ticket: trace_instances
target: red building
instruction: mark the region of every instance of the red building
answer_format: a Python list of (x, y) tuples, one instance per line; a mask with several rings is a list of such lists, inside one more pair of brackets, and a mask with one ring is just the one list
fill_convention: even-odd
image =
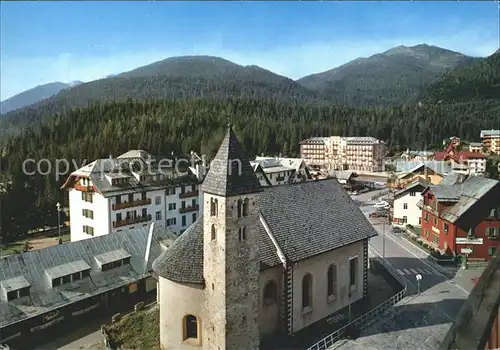
[(421, 238), (434, 248), (444, 253), (455, 255), (466, 255), (470, 258), (480, 260), (490, 260), (500, 246), (500, 182), (495, 180), (477, 176), (467, 176), (456, 174), (450, 174), (438, 185), (430, 186), (422, 192), (422, 203)]

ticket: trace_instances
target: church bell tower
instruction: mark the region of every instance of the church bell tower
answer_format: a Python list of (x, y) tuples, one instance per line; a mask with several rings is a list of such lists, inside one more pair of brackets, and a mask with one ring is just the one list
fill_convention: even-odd
[(204, 293), (205, 299), (202, 336), (204, 348), (220, 350), (225, 349), (258, 349), (260, 341), (259, 328), (260, 293), (259, 276), (260, 259), (259, 246), (259, 233), (258, 229), (261, 186), (238, 139), (229, 125), (224, 139), (212, 163), (201, 188), (203, 192), (204, 275), (205, 285)]

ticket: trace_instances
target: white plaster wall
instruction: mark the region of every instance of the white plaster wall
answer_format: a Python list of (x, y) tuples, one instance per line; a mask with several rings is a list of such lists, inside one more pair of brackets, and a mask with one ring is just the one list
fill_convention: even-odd
[[(202, 193), (200, 192), (198, 196), (181, 199), (179, 196), (181, 192), (181, 187), (176, 187), (175, 195), (165, 195), (166, 204), (165, 209), (166, 216), (164, 221), (166, 226), (166, 219), (176, 218), (176, 222), (175, 225), (170, 225), (169, 228), (171, 231), (177, 234), (187, 229), (193, 222), (193, 213), (196, 213), (196, 218), (198, 218), (201, 212), (200, 210), (181, 214), (180, 209), (182, 206), (182, 201), (185, 201), (186, 207), (192, 206), (192, 200), (195, 199), (195, 204), (200, 205), (201, 201), (200, 200)], [(168, 210), (169, 203), (176, 203), (176, 210)], [(191, 185), (187, 185), (184, 192), (191, 192), (192, 190)], [(186, 224), (184, 227), (182, 224), (182, 216), (186, 216)], [(197, 184), (194, 188), (199, 190), (199, 186)]]
[[(93, 203), (86, 202), (82, 200), (82, 192), (71, 188), (69, 191), (70, 219), (70, 234), (72, 242), (97, 236), (108, 234), (110, 229), (109, 205), (108, 200), (98, 193), (93, 193)], [(94, 236), (83, 233), (83, 225), (94, 227)], [(82, 209), (88, 209), (93, 211), (93, 219), (87, 218), (83, 216)]]
[[(312, 324), (349, 305), (348, 291), (349, 287), (349, 259), (356, 256), (358, 257), (358, 265), (356, 289), (351, 292), (351, 303), (355, 302), (363, 297), (363, 242), (360, 241), (297, 263), (293, 268), (293, 331), (296, 332)], [(313, 275), (312, 302), (312, 310), (304, 314), (302, 307), (302, 279), (308, 273)], [(332, 301), (328, 301), (327, 296), (327, 270), (332, 263), (335, 263), (337, 267), (337, 298)]]
[[(260, 296), (261, 300), (260, 305), (261, 305), (259, 319), (259, 328), (261, 337), (270, 334), (279, 329), (280, 323), (280, 311), (283, 306), (282, 304), (283, 284), (283, 266), (280, 265), (260, 272), (259, 282), (260, 284)], [(272, 280), (278, 285), (277, 302), (269, 305), (265, 305), (264, 300), (264, 290), (267, 283)]]
[[(422, 215), (421, 210), (417, 205), (417, 204), (422, 198), (421, 194), (417, 191), (414, 196), (410, 196), (410, 190), (408, 192), (394, 200), (394, 218), (402, 219), (405, 215), (407, 218), (407, 224), (415, 226), (419, 226), (419, 219)], [(404, 209), (404, 203), (407, 203), (407, 209)], [(404, 225), (395, 225), (398, 226), (406, 226)]]
[(159, 289), (158, 293), (160, 302), (160, 340), (161, 346), (165, 349), (190, 349), (203, 347), (203, 344), (198, 345), (191, 343), (187, 343), (183, 341), (183, 319), (185, 315), (190, 314), (198, 317), (199, 327), (199, 332), (198, 336), (201, 342), (202, 337), (204, 322), (202, 318), (203, 294), (202, 285), (184, 284), (177, 283), (161, 277), (159, 279)]
[(70, 221), (70, 237), (72, 242), (84, 239), (88, 236), (83, 233), (83, 218), (82, 213), (83, 205), (82, 196), (81, 192), (71, 188), (69, 191), (69, 199)]

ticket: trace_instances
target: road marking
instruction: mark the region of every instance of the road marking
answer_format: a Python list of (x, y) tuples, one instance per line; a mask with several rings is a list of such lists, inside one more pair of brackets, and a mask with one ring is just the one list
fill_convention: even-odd
[(416, 274), (414, 275), (419, 274), (417, 273), (419, 272), (414, 269), (408, 269), (413, 273), (411, 274)]
[(411, 274), (411, 272), (407, 269), (403, 269), (405, 272), (405, 274)]
[(397, 270), (399, 274), (404, 275), (404, 272), (399, 269)]
[(391, 237), (391, 234), (386, 232), (385, 236), (405, 250), (414, 256), (418, 259), (428, 267), (436, 274), (444, 278), (445, 278), (445, 282), (456, 287), (462, 291), (467, 295), (471, 294), (465, 289), (455, 283), (451, 283), (448, 278), (448, 277), (432, 266), (406, 247), (401, 244)]

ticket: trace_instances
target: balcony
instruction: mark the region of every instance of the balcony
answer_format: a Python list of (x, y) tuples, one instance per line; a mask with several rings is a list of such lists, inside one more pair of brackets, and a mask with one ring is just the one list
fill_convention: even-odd
[(129, 202), (126, 202), (118, 204), (112, 204), (112, 209), (114, 210), (118, 210), (125, 209), (133, 207), (147, 205), (151, 204), (152, 201), (151, 198), (148, 198), (144, 200), (137, 200)]
[(113, 227), (115, 228), (130, 225), (143, 222), (150, 221), (152, 218), (151, 214), (149, 214), (145, 216), (138, 216), (134, 218), (130, 218), (122, 220), (117, 221), (113, 221)]
[(281, 182), (279, 181), (283, 181), (286, 179), (282, 176), (278, 176), (277, 178), (276, 176), (276, 181)]
[(80, 184), (76, 183), (74, 185), (74, 189), (83, 192), (93, 192), (93, 186), (84, 186)]
[(427, 205), (423, 205), (423, 209), (437, 216), (439, 216), (439, 213), (433, 208)]
[(197, 204), (198, 205), (183, 207), (185, 208), (180, 208), (179, 210), (181, 214), (192, 212), (199, 210), (199, 205)]
[(199, 195), (199, 191), (198, 190), (194, 190), (196, 191), (187, 192), (179, 194), (179, 198), (183, 199), (193, 197), (197, 197)]

